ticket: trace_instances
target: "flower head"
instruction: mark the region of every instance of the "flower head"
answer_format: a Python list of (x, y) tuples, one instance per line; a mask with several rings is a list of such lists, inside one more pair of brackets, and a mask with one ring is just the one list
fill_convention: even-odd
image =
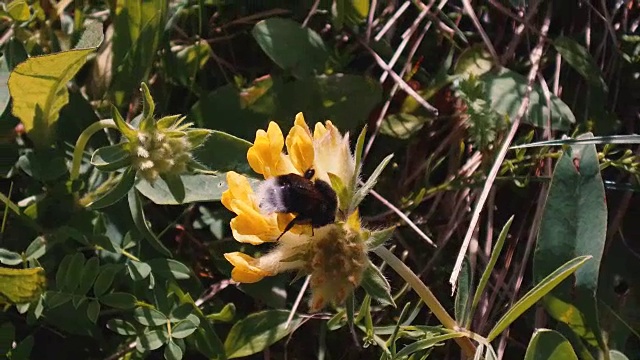
[(137, 172), (141, 177), (152, 183), (163, 175), (178, 175), (186, 172), (196, 163), (191, 152), (205, 141), (211, 130), (192, 128), (193, 123), (184, 123), (185, 117), (177, 116), (166, 116), (156, 121), (153, 116), (155, 106), (147, 87), (143, 82), (141, 88), (144, 98), (143, 111), (138, 128), (126, 123), (117, 110), (113, 108), (113, 119), (127, 142), (116, 145), (128, 153), (126, 160)]
[[(221, 201), (225, 207), (236, 214), (230, 224), (234, 238), (240, 242), (258, 245), (267, 242), (276, 242), (275, 247), (269, 252), (257, 258), (238, 252), (224, 254), (225, 258), (233, 265), (232, 278), (238, 282), (251, 283), (285, 271), (296, 271), (303, 275), (310, 275), (313, 294), (311, 305), (313, 310), (321, 309), (327, 302), (340, 303), (360, 284), (364, 271), (369, 264), (367, 255), (370, 232), (362, 227), (358, 216), (357, 205), (352, 203), (358, 191), (356, 187), (358, 171), (354, 157), (350, 149), (348, 135), (342, 135), (330, 121), (315, 124), (313, 133), (305, 122), (303, 115), (299, 113), (285, 139), (281, 130), (274, 121), (269, 124), (267, 131), (258, 130), (253, 144), (247, 152), (247, 159), (252, 169), (266, 179), (255, 193), (248, 179), (244, 176), (234, 172), (227, 173), (228, 190), (223, 193)], [(265, 206), (276, 183), (282, 188), (288, 186), (281, 181), (291, 174), (297, 175), (304, 188), (312, 193), (318, 182), (325, 182), (320, 188), (331, 187), (328, 196), (333, 195), (338, 203), (337, 210), (328, 223), (318, 227), (312, 227), (313, 221), (303, 223), (293, 222), (294, 226), (287, 232), (287, 226), (301, 213), (285, 212), (283, 206)], [(296, 202), (319, 201), (318, 195), (295, 192)]]

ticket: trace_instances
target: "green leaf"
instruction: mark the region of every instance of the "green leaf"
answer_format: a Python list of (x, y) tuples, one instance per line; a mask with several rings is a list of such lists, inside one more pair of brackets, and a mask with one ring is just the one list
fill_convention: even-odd
[(50, 181), (58, 179), (67, 173), (67, 169), (66, 162), (61, 152), (54, 149), (38, 149), (34, 151), (30, 151), (20, 157), (17, 163), (17, 166), (30, 176), (37, 180), (44, 181)]
[(168, 335), (166, 326), (162, 327), (153, 329), (149, 328), (141, 335), (138, 338), (136, 342), (136, 347), (140, 353), (146, 350), (154, 350), (159, 348), (171, 339)]
[(87, 208), (94, 210), (106, 208), (116, 203), (126, 195), (134, 186), (136, 178), (136, 171), (132, 168), (128, 168), (121, 176), (120, 180), (116, 184), (100, 197), (87, 205)]
[(190, 319), (186, 319), (179, 322), (174, 326), (172, 328), (171, 337), (180, 339), (184, 338), (192, 334), (197, 328), (199, 324), (199, 320), (197, 317), (194, 318), (198, 320), (197, 324), (193, 323)]
[(76, 49), (68, 51), (36, 57), (32, 57), (15, 67), (8, 80), (8, 86), (13, 102), (12, 113), (22, 121), (29, 136), (37, 145), (42, 146), (49, 144), (53, 139), (51, 134), (52, 128), (58, 119), (60, 109), (68, 103), (69, 99), (67, 84), (75, 75), (85, 63), (89, 54), (97, 49), (103, 39), (102, 24), (96, 22), (88, 25), (86, 30)]
[(122, 267), (118, 265), (109, 264), (101, 267), (100, 273), (97, 277), (94, 284), (93, 291), (95, 296), (99, 297), (108, 291), (112, 284), (115, 276), (122, 268)]
[(165, 349), (164, 354), (164, 358), (167, 360), (178, 360), (182, 359), (183, 355), (182, 349), (175, 343), (173, 341), (169, 341), (166, 346)]
[(180, 262), (172, 259), (157, 258), (147, 261), (154, 273), (165, 278), (178, 280), (187, 279), (192, 276), (192, 272), (187, 266)]
[[(335, 75), (310, 77), (294, 81), (285, 81), (280, 78), (269, 78), (249, 88), (237, 89), (232, 83), (219, 88), (203, 96), (193, 105), (187, 119), (202, 127), (211, 128), (254, 141), (256, 128), (266, 128), (269, 121), (275, 119), (283, 129), (289, 129), (297, 113), (302, 112), (309, 123), (329, 119), (343, 132), (354, 130), (368, 119), (370, 113), (382, 99), (382, 88), (378, 82), (368, 77), (351, 74), (333, 74)], [(248, 96), (253, 92), (258, 92), (254, 99)], [(224, 114), (224, 116), (212, 116), (212, 114)], [(246, 156), (242, 161), (246, 167)], [(352, 106), (355, 102), (359, 106)]]
[(493, 66), (493, 60), (490, 53), (480, 44), (466, 48), (459, 56), (454, 69), (454, 74), (462, 74), (467, 75), (480, 76), (490, 71)]
[(156, 128), (155, 123), (154, 115), (155, 111), (155, 103), (152, 97), (149, 89), (146, 83), (142, 82), (140, 86), (140, 90), (142, 94), (143, 109), (140, 122), (138, 127), (143, 131), (150, 131)]
[(44, 236), (39, 236), (32, 241), (25, 251), (24, 256), (26, 260), (34, 260), (39, 258), (46, 254), (47, 246), (47, 242)]
[(72, 299), (73, 295), (69, 293), (66, 293), (54, 291), (47, 291), (45, 294), (45, 301), (48, 309), (52, 309), (56, 307), (60, 306), (66, 303)]
[(15, 329), (13, 325), (9, 322), (5, 322), (0, 325), (0, 354), (5, 354), (12, 349), (12, 344), (15, 338)]
[(610, 350), (609, 353), (609, 359), (612, 360), (629, 360), (629, 359), (626, 355), (619, 351), (615, 350)]
[(416, 352), (421, 350), (428, 349), (442, 342), (450, 339), (457, 338), (464, 336), (464, 334), (455, 332), (453, 333), (445, 334), (433, 336), (423, 340), (419, 340), (411, 344), (406, 346), (400, 351), (396, 354), (395, 358), (402, 358), (410, 355)]
[(35, 342), (33, 336), (29, 335), (17, 344), (17, 346), (12, 350), (11, 355), (12, 355), (11, 360), (27, 360), (31, 358), (31, 353), (33, 346)]
[(393, 158), (393, 154), (390, 154), (382, 160), (371, 175), (367, 180), (355, 193), (353, 197), (351, 202), (350, 209), (356, 209), (360, 203), (373, 188), (382, 172), (387, 165), (391, 160)]
[(100, 271), (99, 258), (94, 256), (88, 260), (84, 266), (83, 270), (81, 271), (81, 275), (80, 279), (76, 293), (82, 295), (86, 294), (90, 290), (94, 283)]
[(210, 321), (230, 322), (235, 317), (236, 309), (234, 303), (228, 303), (219, 312), (206, 315), (206, 319)]
[(23, 261), (21, 254), (4, 249), (0, 248), (0, 263), (11, 266), (17, 265), (22, 263)]
[(122, 292), (115, 292), (113, 293), (107, 294), (100, 296), (99, 300), (103, 304), (114, 308), (119, 309), (127, 310), (135, 307), (137, 300), (135, 296), (131, 294)]
[(128, 148), (132, 144), (125, 142), (114, 145), (102, 147), (96, 150), (92, 155), (91, 160), (91, 164), (97, 167), (99, 170), (107, 172), (112, 172), (131, 165), (131, 155)]
[[(491, 101), (491, 105), (494, 110), (502, 115), (508, 115), (510, 119), (514, 119), (526, 91), (527, 81), (525, 77), (508, 69), (503, 68), (495, 72), (488, 72), (479, 78), (484, 81), (486, 93)], [(547, 123), (546, 116), (547, 111), (551, 110), (551, 126), (553, 130), (560, 130), (565, 131), (569, 130), (570, 126), (576, 122), (575, 117), (568, 106), (560, 99), (554, 95), (551, 95), (551, 109), (548, 109), (546, 99), (542, 90), (539, 85), (534, 85), (533, 90), (530, 96), (530, 100), (528, 112), (522, 121), (540, 128), (545, 128)]]
[(471, 312), (472, 316), (474, 314), (483, 292), (486, 286), (497, 261), (500, 255), (503, 246), (514, 218), (512, 215), (505, 224), (502, 229), (495, 244), (494, 248), (491, 254), (488, 264), (483, 273), (479, 282), (473, 298)]
[(296, 77), (300, 78), (311, 75), (322, 73), (329, 58), (329, 54), (325, 45), (319, 34), (307, 27), (302, 28), (300, 24), (290, 19), (274, 18), (259, 21), (252, 30), (252, 34), (264, 52), (279, 66), (285, 70), (291, 71)]
[(8, 3), (6, 9), (7, 13), (10, 15), (13, 20), (22, 22), (30, 20), (31, 14), (29, 8), (29, 6), (27, 2), (23, 0), (13, 0)]
[(181, 201), (174, 196), (165, 180), (161, 178), (157, 180), (152, 184), (142, 178), (136, 185), (136, 189), (150, 200), (159, 205), (175, 205), (196, 202), (203, 202), (216, 201), (220, 199), (223, 191), (227, 189), (225, 176), (221, 175), (210, 175), (198, 174), (196, 175), (180, 175), (185, 191), (184, 199)]
[(100, 304), (97, 300), (93, 300), (88, 303), (87, 310), (87, 316), (91, 322), (95, 324), (99, 315), (100, 311)]
[(455, 315), (456, 320), (461, 326), (468, 327), (472, 319), (471, 306), (471, 297), (470, 295), (473, 290), (473, 275), (471, 271), (471, 266), (467, 257), (465, 257), (462, 266), (460, 274), (458, 279), (458, 283), (454, 305)]
[(148, 277), (151, 272), (151, 266), (144, 262), (130, 260), (127, 264), (128, 271), (131, 278), (135, 281), (140, 281)]
[(515, 320), (538, 301), (591, 258), (590, 256), (582, 256), (571, 260), (560, 267), (540, 282), (526, 294), (503, 315), (496, 323), (487, 337), (488, 342), (494, 339)]
[(380, 133), (391, 137), (403, 140), (408, 139), (422, 129), (423, 127), (430, 119), (426, 117), (405, 113), (399, 113), (397, 114), (392, 114), (385, 117), (380, 126)]
[[(573, 145), (560, 157), (554, 171), (539, 230), (533, 262), (533, 273), (536, 283), (563, 263), (578, 256), (589, 255), (594, 259), (576, 272), (575, 284), (565, 283), (556, 288), (551, 294), (564, 301), (573, 303), (585, 317), (586, 323), (598, 342), (591, 345), (605, 344), (600, 331), (596, 294), (601, 261), (606, 239), (607, 225), (607, 212), (604, 185), (601, 177), (598, 157), (595, 145)], [(585, 134), (578, 138), (591, 138), (592, 134)], [(582, 328), (574, 331), (585, 332)]]
[(112, 42), (113, 52), (112, 67), (111, 71), (113, 75), (111, 90), (115, 105), (119, 108), (128, 103), (133, 90), (137, 89), (140, 85), (141, 81), (147, 77), (152, 66), (163, 30), (167, 20), (168, 1), (162, 0), (146, 0), (144, 1), (124, 1), (112, 8), (111, 20), (113, 20), (114, 34)]
[(130, 209), (133, 220), (138, 230), (155, 250), (168, 257), (172, 257), (171, 251), (165, 247), (159, 239), (152, 232), (147, 224), (140, 199), (135, 189), (131, 189), (128, 194), (129, 209)]
[(579, 360), (568, 340), (558, 332), (550, 329), (537, 329), (532, 336), (527, 349), (524, 360), (555, 360), (553, 359)]
[(68, 292), (74, 293), (78, 286), (82, 272), (85, 262), (85, 258), (83, 254), (79, 252), (72, 255), (66, 255), (68, 256), (72, 256), (65, 273), (61, 277), (62, 282), (58, 284), (58, 289)]
[(170, 78), (176, 82), (186, 87), (191, 87), (195, 79), (198, 72), (202, 69), (209, 59), (212, 52), (211, 48), (205, 40), (201, 40), (194, 44), (186, 46), (180, 49), (172, 60), (174, 66), (169, 73)]
[(574, 40), (568, 37), (561, 36), (553, 41), (553, 45), (567, 63), (586, 79), (590, 84), (598, 87), (606, 91), (607, 90), (607, 86), (602, 76), (600, 69), (597, 65), (587, 49)]
[(251, 355), (262, 351), (271, 345), (284, 337), (297, 328), (301, 321), (301, 318), (294, 316), (288, 328), (286, 327), (289, 314), (289, 310), (267, 310), (260, 312), (251, 314), (244, 319), (237, 322), (231, 329), (224, 343), (224, 347), (227, 358), (236, 358)]
[(20, 304), (33, 302), (40, 297), (45, 288), (46, 282), (45, 272), (43, 268), (38, 267), (36, 268), (18, 269), (4, 268), (0, 268), (0, 304)]
[(112, 117), (118, 128), (124, 137), (131, 143), (135, 142), (137, 139), (137, 131), (128, 123), (124, 120), (118, 110), (115, 106), (111, 105), (111, 109)]
[(139, 307), (134, 310), (133, 316), (135, 320), (141, 324), (147, 326), (155, 326), (164, 325), (167, 323), (168, 319), (164, 314), (157, 310), (152, 308), (144, 307)]
[(121, 319), (110, 319), (107, 323), (107, 328), (121, 335), (127, 336), (136, 335), (137, 333), (135, 326), (131, 323), (125, 320)]
[(361, 285), (369, 295), (383, 305), (390, 305), (395, 307), (396, 305), (390, 293), (390, 285), (379, 269), (369, 260), (368, 265), (363, 274)]
[(382, 246), (386, 241), (390, 239), (395, 229), (395, 225), (394, 227), (390, 227), (382, 230), (372, 231), (369, 236), (365, 241), (365, 245), (368, 251), (374, 250), (380, 246)]

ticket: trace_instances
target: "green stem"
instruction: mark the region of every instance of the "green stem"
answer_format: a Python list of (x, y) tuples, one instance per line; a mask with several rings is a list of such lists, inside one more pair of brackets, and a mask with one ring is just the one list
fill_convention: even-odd
[[(373, 251), (379, 256), (401, 276), (421, 298), (444, 327), (450, 330), (457, 331), (462, 331), (456, 322), (447, 312), (427, 286), (419, 279), (417, 275), (389, 250), (382, 246)], [(461, 348), (466, 357), (474, 357), (476, 349), (475, 346), (468, 337), (453, 338)]]
[(117, 129), (115, 122), (111, 119), (105, 119), (94, 123), (87, 127), (80, 135), (77, 141), (74, 149), (70, 179), (72, 181), (76, 180), (79, 176), (80, 168), (84, 151), (85, 148), (91, 136), (92, 136), (97, 132), (104, 129), (110, 128)]

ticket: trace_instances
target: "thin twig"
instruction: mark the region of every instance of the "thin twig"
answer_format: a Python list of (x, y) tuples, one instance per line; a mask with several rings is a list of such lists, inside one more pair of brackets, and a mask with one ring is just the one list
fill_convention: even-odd
[(499, 170), (505, 158), (510, 145), (515, 136), (522, 118), (528, 109), (534, 81), (538, 71), (543, 51), (544, 39), (548, 30), (550, 19), (549, 20), (550, 12), (549, 12), (542, 27), (541, 36), (536, 46), (531, 53), (531, 61), (532, 65), (527, 78), (527, 85), (522, 102), (515, 116), (511, 127), (505, 139), (495, 160), (474, 210), (470, 224), (466, 234), (464, 240), (449, 281), (452, 287), (452, 293), (455, 292), (457, 281), (465, 255), (467, 251), (471, 237), (478, 223), (480, 215)]
[(320, 0), (315, 0), (315, 1), (310, 10), (308, 14), (304, 20), (302, 24), (303, 29), (305, 27), (306, 27), (311, 18), (315, 13), (316, 12), (320, 2)]
[(474, 25), (478, 31), (482, 38), (487, 48), (493, 59), (495, 64), (499, 64), (500, 60), (494, 47), (490, 39), (482, 27), (477, 17), (473, 8), (470, 3), (470, 0), (462, 0), (463, 6), (466, 12), (471, 19)]
[(301, 288), (294, 304), (291, 310), (285, 326), (287, 328), (289, 328), (289, 326), (295, 314), (298, 307), (301, 302), (303, 297), (310, 282), (310, 276), (307, 276)]
[(391, 27), (404, 12), (408, 7), (408, 6), (412, 3), (408, 0), (403, 3), (387, 22), (374, 38), (375, 41), (380, 41), (380, 40), (387, 32)]

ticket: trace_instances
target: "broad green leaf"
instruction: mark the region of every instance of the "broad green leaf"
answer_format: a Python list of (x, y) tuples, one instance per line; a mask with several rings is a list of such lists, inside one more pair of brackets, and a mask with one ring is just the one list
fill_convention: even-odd
[(166, 326), (155, 328), (149, 328), (142, 334), (138, 338), (136, 342), (136, 347), (140, 353), (146, 350), (154, 350), (159, 348), (163, 345), (170, 340), (167, 330)]
[(234, 303), (227, 303), (219, 312), (206, 315), (207, 320), (211, 321), (230, 322), (235, 317), (236, 309)]
[(361, 285), (369, 295), (383, 305), (390, 305), (395, 307), (396, 305), (390, 293), (391, 288), (387, 280), (378, 268), (370, 261), (368, 261), (368, 265), (365, 269), (362, 278)]
[(174, 279), (178, 280), (191, 278), (192, 274), (191, 270), (187, 266), (180, 262), (172, 259), (156, 258), (148, 261), (148, 263), (155, 274), (164, 277), (168, 279)]
[(181, 348), (174, 342), (173, 341), (169, 341), (166, 346), (164, 352), (164, 356), (165, 360), (178, 360), (182, 359), (183, 355), (183, 352)]
[(212, 131), (203, 145), (195, 149), (193, 153), (196, 160), (211, 170), (220, 172), (233, 171), (251, 175), (252, 171), (248, 165), (246, 155), (248, 150), (252, 143), (221, 131)]
[(180, 175), (185, 191), (185, 195), (183, 201), (178, 201), (174, 196), (164, 179), (158, 179), (152, 184), (142, 178), (136, 185), (137, 190), (150, 200), (159, 205), (174, 205), (186, 203), (216, 201), (220, 199), (223, 191), (227, 189), (225, 176), (221, 175), (213, 175), (198, 174), (194, 175)]
[(121, 266), (109, 264), (101, 267), (100, 273), (97, 277), (94, 283), (93, 291), (95, 296), (99, 297), (108, 291), (112, 284), (115, 276), (122, 268)]
[(499, 235), (492, 252), (488, 263), (482, 275), (477, 288), (474, 295), (472, 303), (471, 314), (473, 315), (482, 295), (483, 291), (487, 284), (496, 263), (500, 255), (503, 246), (514, 218), (514, 216), (512, 216), (503, 227)]
[(36, 149), (36, 150), (28, 152), (20, 157), (17, 164), (25, 173), (37, 180), (44, 181), (49, 181), (58, 179), (68, 172), (65, 159), (62, 152), (52, 149)]
[(75, 293), (75, 291), (78, 287), (84, 266), (85, 262), (85, 258), (83, 254), (79, 252), (73, 254), (65, 274), (63, 275), (61, 283), (58, 283), (58, 288), (63, 291)]
[[(503, 68), (495, 72), (487, 72), (479, 78), (485, 82), (485, 89), (488, 96), (491, 101), (492, 108), (501, 115), (508, 115), (510, 119), (514, 118), (520, 106), (525, 93), (527, 85), (527, 81), (525, 77), (508, 69)], [(551, 95), (551, 108), (548, 110), (546, 99), (539, 85), (534, 85), (533, 90), (530, 95), (530, 100), (528, 112), (522, 121), (540, 128), (545, 128), (547, 123), (546, 116), (547, 111), (551, 110), (551, 127), (555, 130), (561, 130), (568, 131), (572, 123), (576, 123), (575, 117), (568, 106), (560, 99), (554, 95)]]
[(467, 75), (480, 76), (490, 71), (493, 66), (493, 60), (489, 52), (481, 45), (476, 45), (468, 48), (461, 53), (456, 63), (454, 70), (454, 74), (462, 74)]
[(91, 164), (95, 166), (102, 171), (109, 172), (115, 171), (130, 165), (132, 159), (128, 147), (132, 144), (125, 142), (114, 145), (102, 147), (96, 150), (92, 155), (91, 160)]
[(99, 315), (100, 311), (100, 304), (97, 300), (93, 300), (88, 303), (87, 310), (87, 316), (91, 322), (95, 324)]
[(56, 307), (60, 306), (72, 300), (73, 295), (69, 293), (66, 293), (54, 291), (47, 291), (45, 294), (45, 301), (48, 309), (52, 309)]
[(141, 81), (147, 77), (151, 68), (166, 21), (168, 5), (168, 0), (148, 0), (138, 1), (116, 0), (112, 9), (111, 17), (114, 29), (112, 71), (113, 75), (111, 90), (115, 105), (119, 108), (128, 103), (132, 92), (140, 86)]
[[(297, 113), (302, 112), (309, 124), (329, 119), (343, 132), (354, 130), (366, 121), (370, 113), (382, 98), (382, 89), (378, 82), (364, 76), (349, 74), (335, 74), (326, 76), (309, 77), (295, 81), (285, 81), (281, 78), (269, 78), (262, 80), (257, 84), (245, 89), (238, 89), (230, 83), (203, 96), (193, 105), (187, 119), (205, 128), (212, 128), (252, 141), (254, 141), (256, 128), (267, 128), (269, 121), (274, 120), (285, 130), (290, 128)], [(257, 88), (257, 95), (248, 99), (251, 90)]]
[(380, 133), (391, 137), (403, 140), (408, 139), (422, 129), (425, 124), (430, 120), (429, 118), (406, 113), (399, 113), (397, 114), (392, 114), (385, 117), (380, 126)]
[(10, 358), (13, 360), (29, 360), (31, 357), (31, 352), (35, 341), (32, 335), (30, 335), (21, 340), (11, 352), (12, 357)]
[(465, 335), (462, 333), (453, 332), (453, 333), (438, 335), (430, 337), (426, 339), (420, 340), (406, 346), (400, 351), (396, 354), (395, 358), (402, 358), (410, 355), (418, 351), (430, 348), (440, 343), (450, 339), (459, 338)]
[(174, 200), (179, 204), (183, 203), (186, 195), (185, 192), (185, 186), (180, 176), (172, 174), (164, 174), (160, 176), (166, 185)]
[(49, 144), (52, 140), (52, 128), (58, 119), (60, 109), (68, 103), (69, 99), (67, 84), (86, 62), (88, 54), (94, 51), (103, 41), (102, 24), (98, 23), (90, 23), (77, 46), (74, 50), (30, 58), (15, 67), (8, 80), (8, 85), (13, 103), (13, 114), (22, 121), (29, 136), (37, 145), (42, 146)]
[(251, 314), (244, 319), (237, 322), (231, 329), (224, 343), (224, 347), (227, 358), (236, 358), (251, 355), (262, 351), (271, 345), (284, 337), (297, 328), (301, 321), (301, 318), (294, 316), (287, 329), (287, 321), (290, 312), (287, 310), (267, 310), (260, 312)]
[(588, 256), (582, 256), (571, 260), (564, 264), (540, 282), (526, 294), (503, 315), (496, 323), (486, 338), (489, 342), (494, 339), (514, 321), (539, 300), (588, 261), (592, 257)]
[(32, 241), (25, 251), (24, 256), (26, 260), (34, 260), (39, 258), (45, 254), (47, 249), (47, 242), (45, 236), (39, 236)]
[(29, 20), (31, 16), (28, 3), (24, 0), (13, 0), (8, 3), (6, 9), (7, 13), (10, 15), (13, 20), (23, 22)]
[(395, 225), (394, 227), (390, 227), (385, 229), (380, 230), (372, 231), (369, 236), (365, 241), (366, 246), (368, 251), (374, 250), (378, 247), (383, 245), (386, 241), (390, 239), (395, 229)]
[(135, 307), (137, 300), (135, 296), (131, 294), (122, 292), (115, 292), (113, 293), (107, 294), (100, 296), (99, 300), (103, 304), (117, 309), (121, 309), (126, 310)]
[(135, 281), (140, 281), (148, 277), (151, 271), (151, 266), (144, 262), (130, 260), (127, 264), (128, 271), (131, 278)]
[[(601, 176), (597, 152), (594, 145), (572, 145), (560, 158), (554, 171), (540, 226), (533, 262), (533, 275), (536, 283), (563, 263), (578, 256), (589, 255), (594, 259), (576, 272), (575, 284), (565, 283), (554, 289), (551, 295), (576, 306), (585, 317), (586, 323), (596, 335), (598, 343), (603, 344), (598, 318), (596, 294), (598, 283), (598, 277), (607, 231), (607, 213), (604, 186)], [(579, 138), (591, 138), (592, 134), (585, 134)]]
[(86, 294), (90, 290), (93, 285), (95, 280), (98, 275), (100, 270), (99, 258), (95, 256), (89, 259), (84, 266), (82, 270), (80, 279), (76, 293), (82, 295)]
[[(10, 73), (8, 69), (5, 60), (4, 56), (0, 58), (0, 115), (4, 114), (5, 110), (10, 102), (10, 95), (7, 83)], [(6, 44), (3, 50), (7, 48)]]
[(4, 249), (0, 248), (0, 263), (11, 266), (17, 265), (23, 262), (22, 256), (18, 253)]
[(184, 338), (192, 334), (197, 328), (199, 324), (199, 320), (196, 316), (195, 319), (198, 319), (198, 324), (193, 323), (191, 320), (187, 319), (181, 321), (176, 324), (172, 327), (171, 336), (179, 339)]
[(568, 37), (560, 36), (552, 42), (552, 44), (565, 61), (586, 79), (590, 83), (606, 91), (607, 87), (601, 73), (600, 69), (596, 64), (594, 60), (586, 48), (574, 40)]
[(174, 54), (171, 62), (174, 67), (169, 72), (170, 79), (171, 79), (179, 84), (189, 88), (195, 80), (196, 76), (210, 58), (212, 51), (208, 43), (204, 40), (201, 40), (194, 44), (186, 46), (182, 48)]
[(465, 257), (462, 266), (458, 281), (455, 300), (454, 304), (455, 316), (456, 321), (464, 327), (468, 327), (472, 319), (471, 307), (472, 303), (471, 293), (473, 292), (473, 283), (474, 281), (470, 263), (467, 257)]
[(136, 176), (136, 171), (132, 168), (128, 168), (120, 177), (119, 181), (99, 198), (87, 204), (87, 208), (94, 210), (106, 208), (116, 203), (120, 200), (132, 189), (135, 184)]
[(11, 350), (13, 342), (15, 338), (15, 329), (13, 325), (9, 322), (5, 322), (0, 325), (0, 354), (5, 354)]
[(135, 326), (131, 323), (125, 320), (119, 319), (110, 319), (107, 323), (107, 328), (121, 335), (129, 336), (132, 335), (136, 335), (137, 333)]
[(141, 324), (147, 326), (154, 326), (165, 325), (168, 320), (164, 314), (157, 310), (152, 308), (144, 307), (139, 307), (134, 310), (133, 316), (135, 320)]
[(251, 33), (263, 51), (279, 66), (283, 69), (291, 71), (296, 77), (300, 78), (311, 75), (324, 73), (325, 64), (329, 58), (329, 53), (322, 39), (319, 34), (307, 27), (302, 29), (302, 25), (290, 19), (274, 18), (270, 18), (256, 23)]
[(172, 257), (171, 251), (164, 246), (151, 230), (146, 221), (141, 201), (135, 189), (131, 189), (128, 194), (129, 209), (130, 209), (133, 220), (138, 230), (155, 250), (168, 257)]
[(558, 332), (550, 329), (537, 329), (532, 336), (526, 352), (524, 360), (553, 360), (557, 359), (570, 360), (579, 360), (568, 340)]
[(0, 303), (5, 304), (18, 304), (29, 303), (37, 300), (45, 289), (46, 281), (45, 272), (43, 268), (38, 267), (36, 268), (18, 269), (4, 268), (0, 268)]

